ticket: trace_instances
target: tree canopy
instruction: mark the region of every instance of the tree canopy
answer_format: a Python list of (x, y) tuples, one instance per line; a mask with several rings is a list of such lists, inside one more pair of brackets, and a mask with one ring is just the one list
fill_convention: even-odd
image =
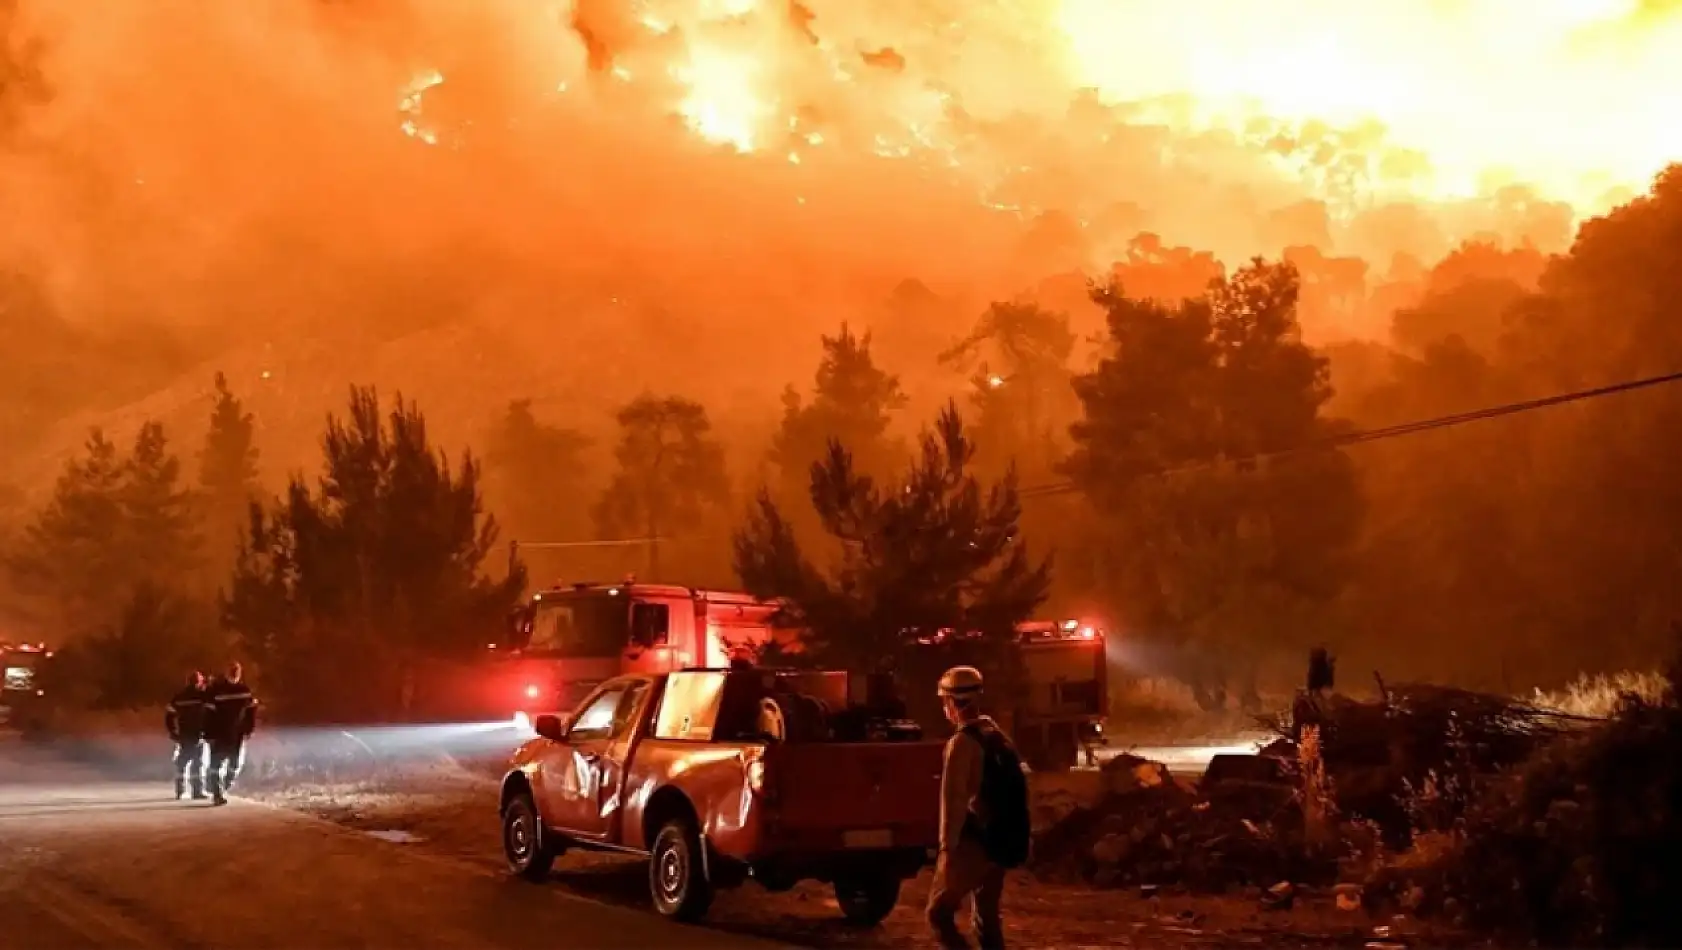
[(214, 381), (215, 396), (209, 426), (199, 458), (198, 488), (204, 511), (204, 526), (209, 554), (218, 567), (225, 568), (233, 556), (249, 505), (258, 497), (259, 453), (256, 443), (255, 418), (229, 389), (225, 375), (218, 372)]
[(144, 422), (126, 456), (99, 429), (91, 432), (81, 454), (67, 462), (48, 501), (23, 527), (7, 565), (20, 591), (27, 591), (59, 628), (73, 635), (112, 621), (128, 596), (145, 582), (179, 585), (198, 568), (200, 547), (191, 493), (180, 485), (180, 462), (170, 451), (161, 424)]
[[(1162, 632), (1196, 647), (1194, 668), (1181, 670), (1208, 705), (1224, 705), (1229, 678), (1240, 677), (1253, 702), (1254, 659), (1263, 652), (1325, 631), (1313, 614), (1337, 596), (1348, 576), (1348, 555), (1360, 525), (1359, 490), (1352, 467), (1339, 451), (1305, 451), (1341, 426), (1321, 413), (1331, 395), (1325, 359), (1300, 341), (1296, 312), (1298, 283), (1293, 267), (1258, 262), (1214, 283), (1205, 295), (1176, 303), (1134, 299), (1115, 283), (1096, 289), (1094, 298), (1105, 310), (1110, 351), (1094, 371), (1074, 381), (1084, 414), (1071, 430), (1076, 446), (1065, 468), (1104, 520), (1098, 527), (1109, 540), (1095, 582), (1111, 587), (1114, 608), (1132, 628)], [(1297, 455), (1258, 465), (1254, 457), (1282, 451)]]
[(793, 488), (796, 496), (803, 493), (810, 466), (824, 457), (830, 440), (841, 440), (854, 454), (854, 465), (864, 472), (882, 475), (893, 468), (901, 451), (888, 434), (894, 415), (907, 402), (897, 377), (880, 369), (872, 357), (870, 334), (857, 335), (844, 323), (835, 336), (822, 336), (823, 356), (817, 369), (810, 399), (803, 399), (791, 385), (784, 393), (782, 422), (773, 442), (771, 458), (787, 488)]
[(983, 485), (970, 470), (975, 452), (956, 407), (949, 405), (933, 428), (922, 435), (917, 456), (902, 477), (881, 483), (858, 470), (848, 448), (832, 440), (825, 457), (810, 468), (809, 501), (837, 555), (822, 568), (796, 537), (786, 514), (768, 491), (761, 491), (734, 542), (736, 571), (747, 590), (760, 597), (783, 599), (792, 622), (808, 631), (805, 648), (818, 659), (852, 669), (903, 668), (918, 639), (945, 630), (981, 633), (995, 643), (1012, 638), (1015, 627), (1043, 601), (1049, 582), (1050, 560), (1034, 560), (1019, 533), (1020, 502), (1013, 473), (991, 486)]
[(644, 395), (624, 406), (615, 417), (621, 434), (614, 454), (617, 468), (593, 512), (599, 532), (608, 539), (642, 539), (656, 545), (650, 549), (650, 574), (660, 574), (659, 552), (669, 537), (700, 531), (723, 510), (731, 493), (721, 444), (714, 436), (705, 406), (684, 397)]
[(969, 334), (940, 356), (940, 361), (968, 373), (973, 390), (970, 399), (976, 423), (977, 460), (985, 472), (1001, 472), (1012, 463), (1035, 480), (1046, 480), (1064, 451), (1062, 432), (1075, 409), (1070, 364), (1076, 341), (1068, 316), (1028, 302), (999, 302), (988, 307)]
[(589, 536), (591, 496), (595, 482), (586, 454), (594, 442), (580, 431), (542, 421), (534, 414), (531, 399), (512, 401), (488, 437), (485, 460), (486, 495), (504, 525), (516, 539), (538, 541), (573, 541)]
[(294, 477), (281, 500), (252, 507), (249, 528), (223, 602), (224, 621), (263, 665), (272, 690), (316, 715), (375, 715), (402, 707), (405, 681), (421, 657), (470, 655), (495, 636), (525, 584), (522, 569), (496, 580), (483, 567), (497, 540), (498, 524), (482, 509), (479, 462), (465, 451), (454, 464), (430, 443), (423, 413), (400, 395), (386, 411), (373, 388), (352, 388), (346, 416), (329, 416), (322, 442), (323, 468), (315, 484)]

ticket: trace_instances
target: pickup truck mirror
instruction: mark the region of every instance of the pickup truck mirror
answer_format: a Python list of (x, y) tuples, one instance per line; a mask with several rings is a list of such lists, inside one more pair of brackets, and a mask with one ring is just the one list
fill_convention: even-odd
[(533, 725), (534, 730), (538, 735), (556, 742), (561, 742), (565, 741), (567, 729), (560, 717), (553, 714), (542, 714), (537, 717)]

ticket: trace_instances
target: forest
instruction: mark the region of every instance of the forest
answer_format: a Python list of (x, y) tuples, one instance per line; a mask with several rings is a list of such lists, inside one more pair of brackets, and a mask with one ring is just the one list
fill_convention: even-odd
[[(1682, 248), (1682, 169), (1670, 170), (1642, 197), (1586, 224), (1563, 255), (1469, 242), (1426, 271), (1422, 296), (1393, 315), (1389, 342), (1304, 343), (1301, 316), (1315, 288), (1297, 262), (1256, 260), (1230, 272), (1197, 255), (1122, 265), (1086, 285), (1104, 331), (1083, 341), (1067, 314), (1029, 297), (993, 302), (928, 362), (968, 381), (967, 394), (926, 419), (869, 332), (845, 321), (823, 336), (820, 361), (788, 384), (768, 445), (731, 445), (694, 395), (651, 386), (609, 421), (546, 417), (521, 399), (485, 421), (473, 447), (439, 445), (419, 399), (358, 386), (323, 426), (317, 472), (266, 471), (253, 415), (225, 377), (214, 379), (204, 429), (186, 438), (150, 421), (120, 445), (97, 429), (40, 499), (12, 489), (0, 495), (10, 622), (79, 656), (87, 703), (118, 707), (155, 701), (187, 665), (238, 653), (281, 684), (326, 649), (369, 661), (473, 649), (531, 583), (636, 576), (787, 598), (839, 663), (886, 655), (904, 626), (970, 624), (995, 630), (1038, 613), (1100, 615), (1119, 638), (1129, 673), (1182, 680), (1206, 707), (1247, 706), (1295, 677), (1307, 647), (1328, 644), (1350, 668), (1519, 693), (1586, 673), (1658, 667), (1681, 609), (1673, 579), (1682, 561), (1671, 524), (1682, 508), (1682, 455), (1674, 448), (1682, 393), (1667, 385), (1444, 426), (1416, 423), (1670, 373), (1682, 366), (1682, 339), (1671, 311)], [(506, 555), (510, 542), (626, 541), (627, 545)], [(8, 425), (23, 425), (28, 403), (11, 393)]]

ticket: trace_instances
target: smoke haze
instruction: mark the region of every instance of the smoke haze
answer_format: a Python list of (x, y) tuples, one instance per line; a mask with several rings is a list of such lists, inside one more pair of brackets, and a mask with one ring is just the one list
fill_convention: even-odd
[(922, 405), (959, 386), (932, 359), (990, 300), (1030, 291), (1051, 275), (1103, 272), (1145, 231), (1229, 262), (1313, 246), (1327, 259), (1359, 258), (1360, 300), (1304, 317), (1321, 337), (1384, 335), (1391, 301), (1376, 291), (1409, 260), (1428, 265), (1469, 237), (1562, 250), (1577, 219), (1639, 189), (1682, 144), (1672, 117), (1682, 69), (1657, 52), (1682, 38), (1666, 3), (1250, 3), (1243, 16), (1197, 3), (709, 0), (549, 3), (526, 0), (256, 0), (206, 4), (186, 0), (0, 1), (12, 53), (3, 79), (0, 258), (6, 269), (4, 359), (23, 415), (6, 478), (37, 489), (95, 422), (121, 432), (150, 416), (195, 439), (213, 372), (224, 368), (258, 414), (273, 468), (305, 465), (322, 415), (357, 381), (419, 397), (448, 445), (466, 441), (511, 398), (534, 397), (541, 412), (587, 429), (605, 425), (611, 406), (645, 389), (702, 398), (730, 435), (768, 429), (779, 389), (810, 377), (820, 333), (846, 320), (874, 328), (884, 357)]

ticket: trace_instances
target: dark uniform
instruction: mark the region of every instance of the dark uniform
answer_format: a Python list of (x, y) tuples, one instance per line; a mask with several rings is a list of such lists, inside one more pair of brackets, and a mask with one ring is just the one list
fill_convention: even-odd
[(226, 676), (217, 678), (207, 689), (208, 710), (206, 733), (210, 756), (209, 792), (217, 804), (225, 804), (225, 794), (231, 790), (243, 764), (245, 743), (254, 731), (256, 701), (249, 687), (241, 681), (239, 670), (235, 665)]
[(186, 794), (189, 780), (193, 799), (205, 798), (203, 783), (205, 747), (205, 728), (208, 709), (203, 677), (195, 673), (189, 679), (186, 686), (173, 697), (165, 711), (165, 727), (175, 745), (174, 760), (174, 786), (176, 798), (180, 799)]

